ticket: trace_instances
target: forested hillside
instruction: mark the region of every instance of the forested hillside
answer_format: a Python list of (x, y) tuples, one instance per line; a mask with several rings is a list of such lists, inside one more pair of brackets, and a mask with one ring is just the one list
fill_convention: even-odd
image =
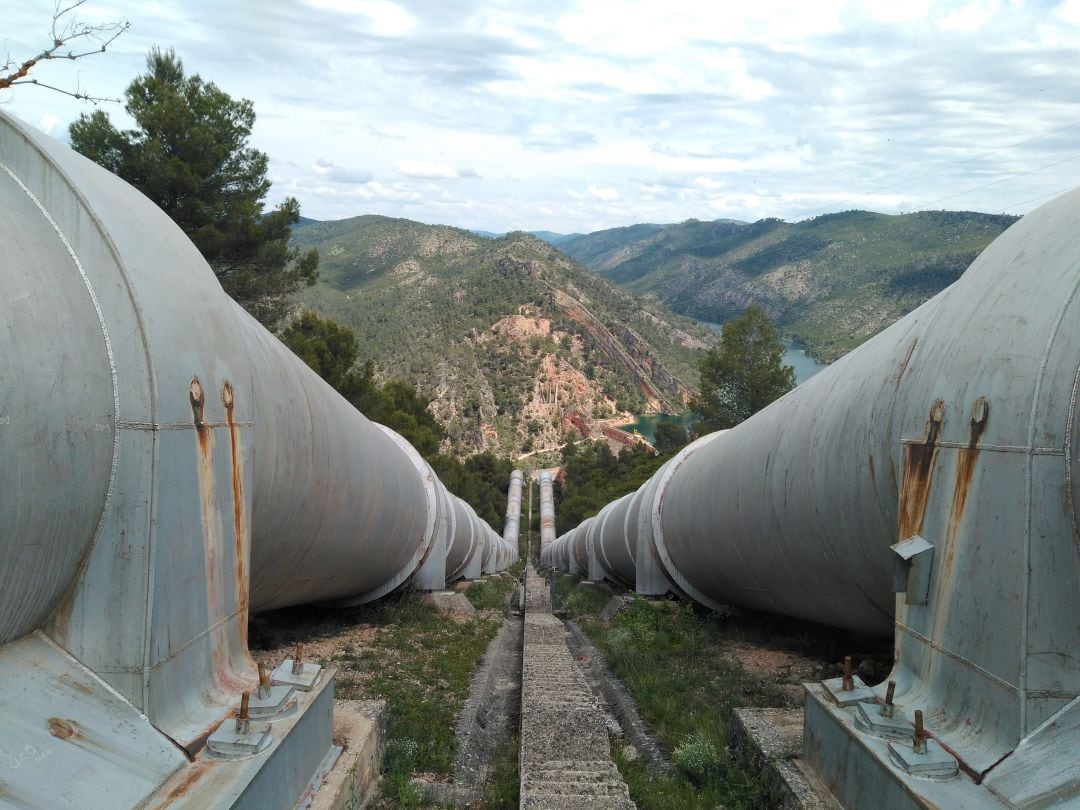
[(321, 282), (297, 296), (296, 308), (308, 307), (357, 330), (362, 360), (374, 361), (377, 377), (404, 379), (432, 400), (432, 411), (448, 432), (447, 448), (461, 454), (486, 450), (508, 453), (560, 445), (576, 431), (566, 417), (573, 412), (591, 420), (622, 412), (681, 411), (694, 387), (696, 354), (712, 337), (660, 305), (648, 305), (610, 285), (536, 237), (518, 232), (493, 240), (463, 230), (375, 216), (363, 216), (341, 221), (305, 223), (294, 230), (293, 246), (319, 249)]
[(854, 347), (956, 280), (984, 247), (1015, 221), (1017, 217), (966, 212), (930, 211), (894, 216), (862, 211), (850, 211), (793, 223), (770, 218), (753, 223), (724, 220), (709, 222), (693, 220), (669, 226), (640, 225), (597, 232), (563, 241), (558, 249), (629, 291), (653, 296), (676, 311), (702, 320), (721, 321), (743, 312), (751, 302), (761, 306), (783, 335), (806, 344), (814, 356), (829, 362)]

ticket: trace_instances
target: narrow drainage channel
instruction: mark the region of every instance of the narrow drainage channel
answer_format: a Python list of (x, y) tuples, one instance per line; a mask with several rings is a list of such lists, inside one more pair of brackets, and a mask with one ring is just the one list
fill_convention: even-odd
[[(500, 629), (489, 645), (471, 682), (469, 694), (458, 718), (455, 736), (458, 753), (453, 764), (453, 782), (442, 782), (414, 779), (413, 784), (422, 791), (428, 800), (441, 806), (466, 806), (481, 801), (490, 807), (516, 807), (516, 803), (508, 804), (503, 797), (509, 792), (503, 784), (508, 778), (516, 779), (516, 767), (510, 775), (505, 773), (510, 752), (516, 764), (516, 742), (520, 723), (523, 621), (519, 587), (512, 599)], [(510, 746), (515, 746), (515, 752), (507, 751)]]

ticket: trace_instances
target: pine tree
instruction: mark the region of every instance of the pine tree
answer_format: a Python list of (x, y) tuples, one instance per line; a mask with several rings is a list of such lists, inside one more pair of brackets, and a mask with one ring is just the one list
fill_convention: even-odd
[(741, 316), (724, 324), (719, 348), (710, 350), (699, 359), (700, 395), (691, 406), (701, 417), (701, 428), (711, 431), (733, 427), (795, 387), (794, 368), (781, 363), (783, 347), (765, 313), (758, 306), (752, 305)]
[(318, 253), (313, 250), (302, 256), (288, 245), (291, 226), (299, 221), (299, 203), (291, 197), (267, 214), (263, 205), (271, 184), (266, 177), (268, 155), (247, 145), (256, 116), (250, 100), (236, 100), (197, 74), (186, 76), (182, 62), (172, 50), (154, 49), (147, 56), (147, 72), (134, 80), (125, 91), (126, 109), (137, 125), (133, 130), (117, 130), (102, 110), (82, 115), (69, 127), (72, 147), (135, 186), (166, 212), (194, 242), (228, 293), (266, 326), (278, 321), (286, 309), (286, 295), (317, 280)]

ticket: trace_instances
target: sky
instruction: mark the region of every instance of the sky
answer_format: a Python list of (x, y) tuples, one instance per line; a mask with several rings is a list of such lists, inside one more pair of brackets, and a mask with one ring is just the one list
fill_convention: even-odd
[[(257, 117), (250, 143), (270, 156), (271, 204), (294, 195), (305, 217), (326, 220), (371, 213), (495, 232), (532, 229), (574, 234), (643, 222), (777, 217), (790, 221), (855, 208), (890, 213), (937, 209), (1024, 213), (1080, 183), (1080, 0), (1035, 3), (1028, 0), (751, 0), (543, 0), (140, 0), (87, 0), (75, 13), (85, 23), (127, 20), (131, 27), (101, 55), (42, 64), (32, 74), (44, 82), (116, 99), (143, 69), (151, 46), (173, 47), (187, 68), (233, 96), (252, 100)], [(93, 107), (42, 87), (23, 86), (0, 92), (0, 108), (65, 141), (69, 122)], [(0, 45), (16, 64), (40, 50), (49, 39), (53, 1), (26, 0), (5, 10)], [(101, 103), (116, 125), (129, 126), (122, 104)]]

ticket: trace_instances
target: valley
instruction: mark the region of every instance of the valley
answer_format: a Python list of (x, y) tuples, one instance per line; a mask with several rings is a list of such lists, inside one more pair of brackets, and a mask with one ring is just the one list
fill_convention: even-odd
[(783, 336), (806, 346), (813, 357), (825, 362), (833, 361), (955, 281), (985, 247), (1018, 217), (968, 212), (926, 211), (889, 216), (866, 211), (847, 211), (792, 223), (770, 218), (751, 223), (732, 220), (701, 221), (693, 220), (671, 225), (635, 225), (566, 238), (558, 243), (561, 251), (626, 290), (663, 303), (676, 312), (707, 321), (721, 321), (743, 311), (750, 303), (761, 306)]
[(300, 293), (293, 304), (297, 310), (308, 307), (357, 331), (363, 360), (373, 360), (379, 377), (403, 379), (431, 400), (430, 409), (447, 431), (445, 451), (463, 455), (484, 451), (511, 456), (543, 447), (558, 447), (576, 433), (574, 419), (599, 420), (628, 414), (683, 411), (696, 386), (695, 354), (716, 340), (708, 330), (657, 302), (645, 302), (611, 285), (536, 237), (518, 232), (493, 240), (458, 229), (372, 216), (332, 222), (305, 223), (294, 230), (294, 245), (320, 250), (321, 283)]
[(803, 380), (953, 282), (987, 244), (1017, 218), (967, 212), (925, 212), (896, 216), (851, 210), (792, 224), (771, 218), (756, 222), (691, 220), (673, 225), (642, 224), (584, 234), (474, 232), (376, 215), (329, 222), (306, 220), (293, 230), (293, 245), (320, 250), (321, 282), (295, 296), (294, 310), (312, 309), (357, 331), (362, 361), (372, 360), (379, 379), (403, 379), (430, 401), (430, 411), (447, 432), (441, 451), (464, 457), (479, 452), (526, 458), (584, 438), (606, 438), (614, 451), (639, 441), (618, 428), (649, 429), (660, 415), (684, 414), (697, 382), (696, 356), (718, 342), (719, 322), (754, 304), (762, 307), (786, 340), (786, 355)]

